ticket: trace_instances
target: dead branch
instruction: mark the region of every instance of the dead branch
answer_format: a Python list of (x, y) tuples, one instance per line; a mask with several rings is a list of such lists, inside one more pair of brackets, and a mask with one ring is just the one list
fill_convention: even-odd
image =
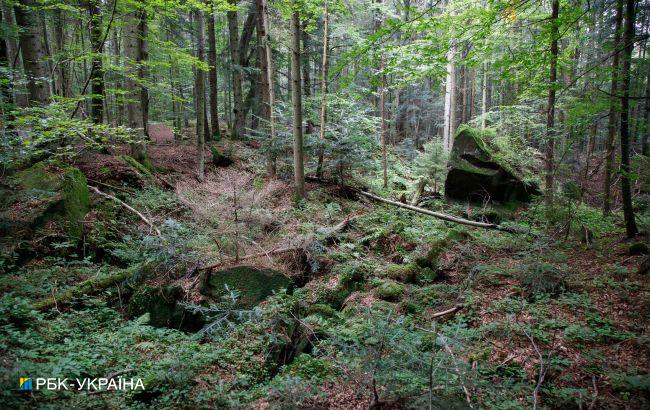
[(451, 308), (440, 312), (438, 312), (432, 315), (432, 318), (436, 318), (441, 317), (446, 315), (455, 313), (462, 309), (464, 307), (461, 305), (457, 305)]
[(116, 202), (128, 210), (135, 214), (151, 228), (155, 231), (158, 236), (161, 236), (161, 232), (141, 213), (116, 197), (101, 191), (97, 188), (89, 185), (88, 188), (99, 195), (112, 200)]

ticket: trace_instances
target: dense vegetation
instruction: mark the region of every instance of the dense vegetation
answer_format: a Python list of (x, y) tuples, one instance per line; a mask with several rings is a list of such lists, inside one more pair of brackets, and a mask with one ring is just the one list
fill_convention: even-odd
[[(650, 175), (648, 137), (650, 133), (650, 3), (645, 0), (447, 0), (443, 1), (235, 0), (2, 0), (0, 27), (0, 356), (0, 405), (9, 408), (628, 408), (650, 407), (649, 281)], [(21, 378), (140, 379), (145, 389), (79, 390), (19, 389)]]

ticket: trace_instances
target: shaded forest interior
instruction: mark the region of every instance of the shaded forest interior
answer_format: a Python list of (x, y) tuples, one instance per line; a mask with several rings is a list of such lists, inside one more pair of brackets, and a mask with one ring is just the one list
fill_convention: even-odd
[[(442, 408), (648, 408), (650, 404), (649, 273), (650, 185), (650, 0), (145, 0), (0, 0), (0, 359), (0, 402), (8, 408)], [(46, 389), (37, 379), (44, 378), (140, 380), (142, 388)]]

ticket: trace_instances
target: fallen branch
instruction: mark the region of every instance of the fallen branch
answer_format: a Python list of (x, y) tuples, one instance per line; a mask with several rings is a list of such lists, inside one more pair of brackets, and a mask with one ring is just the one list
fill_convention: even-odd
[(431, 216), (450, 222), (471, 226), (502, 231), (512, 233), (516, 233), (517, 231), (511, 228), (501, 226), (497, 224), (473, 221), (453, 216), (445, 213), (437, 212), (411, 205), (383, 198), (373, 194), (355, 188), (351, 188), (357, 193), (372, 200), (388, 204)]
[(101, 191), (95, 187), (89, 185), (88, 188), (101, 196), (105, 197), (114, 201), (118, 203), (128, 210), (135, 214), (155, 231), (158, 236), (161, 236), (161, 232), (141, 213), (116, 197)]
[(432, 318), (436, 318), (440, 317), (457, 312), (463, 308), (463, 306), (461, 305), (457, 305), (453, 307), (452, 308), (439, 312), (436, 313), (431, 316)]

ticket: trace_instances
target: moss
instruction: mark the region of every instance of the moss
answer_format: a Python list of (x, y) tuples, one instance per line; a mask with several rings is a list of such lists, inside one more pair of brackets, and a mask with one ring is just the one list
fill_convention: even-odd
[(62, 193), (68, 224), (68, 232), (71, 237), (78, 239), (82, 237), (83, 233), (83, 221), (90, 208), (89, 192), (86, 179), (79, 169), (75, 168), (69, 168), (64, 175), (64, 182), (62, 188)]
[(152, 172), (153, 166), (148, 158), (146, 159), (144, 163), (141, 163), (132, 157), (128, 155), (121, 155), (120, 158), (126, 162), (130, 166), (136, 170), (142, 177), (149, 178), (153, 176)]
[(405, 291), (405, 287), (401, 284), (397, 282), (393, 281), (384, 281), (380, 286), (376, 288), (376, 295), (381, 299), (387, 301), (395, 301), (399, 300)]
[(340, 272), (339, 285), (343, 287), (353, 287), (364, 282), (368, 273), (369, 273), (369, 268), (365, 265), (354, 263), (350, 265), (344, 265), (338, 268)]
[(400, 305), (403, 311), (409, 314), (416, 314), (421, 312), (422, 310), (421, 306), (414, 302), (409, 300), (404, 300)]
[(640, 242), (633, 244), (629, 246), (629, 254), (632, 255), (645, 255), (649, 253), (649, 248), (647, 244)]
[(425, 268), (420, 271), (420, 272), (417, 278), (417, 282), (421, 284), (424, 283), (430, 283), (436, 280), (438, 276), (437, 270), (435, 270), (431, 268)]
[(415, 263), (411, 263), (407, 264), (395, 264), (389, 265), (382, 269), (383, 276), (393, 280), (405, 283), (414, 283), (418, 274), (420, 270), (419, 266)]
[(339, 286), (332, 288), (323, 286), (317, 289), (316, 294), (316, 298), (315, 303), (320, 304), (328, 305), (337, 310), (340, 309), (347, 298), (353, 291), (347, 287)]
[(203, 326), (203, 321), (200, 315), (188, 311), (182, 306), (178, 302), (182, 300), (184, 295), (183, 289), (179, 286), (166, 286), (160, 287), (144, 286), (137, 290), (129, 302), (128, 310), (129, 316), (133, 318), (149, 313), (149, 324), (155, 327), (165, 327), (190, 331), (199, 331)]
[(307, 380), (318, 380), (323, 381), (333, 379), (337, 373), (336, 369), (330, 361), (315, 358), (307, 354), (303, 353), (298, 355), (292, 363), (286, 367), (285, 373), (293, 376), (297, 376)]
[(307, 307), (307, 312), (306, 310), (307, 315), (316, 314), (326, 318), (330, 318), (336, 316), (336, 310), (330, 306), (326, 304), (317, 303), (311, 305)]
[(239, 295), (238, 306), (245, 308), (250, 308), (256, 305), (278, 290), (285, 288), (291, 289), (293, 281), (281, 272), (268, 269), (259, 269), (247, 266), (240, 266), (217, 272), (205, 272), (202, 277), (202, 285), (200, 291), (203, 295), (211, 297), (214, 301), (220, 301), (224, 296), (228, 296), (226, 287), (231, 291), (236, 291)]
[(217, 167), (226, 167), (232, 164), (234, 162), (230, 158), (221, 153), (216, 145), (211, 145), (210, 148), (212, 156), (212, 160), (213, 164)]

